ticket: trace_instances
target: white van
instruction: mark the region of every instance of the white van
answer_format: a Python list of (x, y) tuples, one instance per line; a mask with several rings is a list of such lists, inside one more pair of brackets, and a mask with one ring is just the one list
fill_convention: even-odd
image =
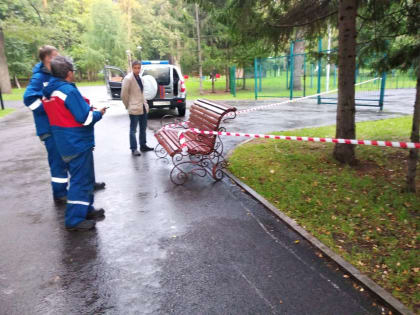
[[(174, 65), (170, 65), (168, 61), (142, 61), (140, 76), (147, 75), (153, 76), (157, 82), (158, 86), (156, 95), (152, 100), (148, 100), (149, 108), (177, 108), (179, 116), (185, 116), (186, 106), (186, 89), (184, 79), (180, 69)], [(126, 74), (125, 72), (118, 68), (113, 66), (105, 66), (104, 73), (105, 80), (108, 92), (113, 99), (120, 99), (122, 81)]]

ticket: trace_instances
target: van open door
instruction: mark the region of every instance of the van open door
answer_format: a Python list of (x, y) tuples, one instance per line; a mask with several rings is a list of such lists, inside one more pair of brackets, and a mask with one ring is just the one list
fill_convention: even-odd
[(110, 66), (105, 66), (104, 69), (104, 76), (107, 89), (107, 90), (109, 94), (112, 99), (120, 99), (121, 91), (122, 81), (126, 74), (126, 73), (119, 68), (118, 67)]

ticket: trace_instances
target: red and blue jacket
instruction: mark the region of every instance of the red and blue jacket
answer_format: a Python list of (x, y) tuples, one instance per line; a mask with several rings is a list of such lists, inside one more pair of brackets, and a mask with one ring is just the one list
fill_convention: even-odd
[(94, 147), (94, 124), (102, 118), (102, 114), (98, 111), (93, 111), (74, 84), (51, 76), (48, 86), (43, 89), (44, 96), (48, 99), (43, 101), (43, 105), (48, 117), (51, 126), (51, 130), (59, 152), (62, 157), (76, 155)]
[(34, 118), (36, 129), (37, 135), (41, 137), (46, 134), (51, 133), (50, 125), (45, 111), (44, 110), (41, 100), (43, 96), (43, 88), (48, 85), (51, 76), (48, 70), (41, 61), (33, 67), (33, 74), (31, 78), (30, 82), (26, 89), (23, 97), (24, 103), (28, 108), (32, 110)]

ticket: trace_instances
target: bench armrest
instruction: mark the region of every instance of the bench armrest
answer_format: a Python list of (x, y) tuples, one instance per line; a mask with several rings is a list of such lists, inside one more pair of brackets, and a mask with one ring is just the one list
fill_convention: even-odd
[[(166, 115), (162, 117), (160, 121), (161, 127), (164, 128), (174, 124), (178, 126), (172, 126), (172, 128), (181, 128), (179, 127), (185, 128), (184, 126), (186, 125), (188, 121), (184, 121), (173, 115)], [(166, 119), (172, 119), (172, 121), (168, 123), (164, 123), (165, 118)]]

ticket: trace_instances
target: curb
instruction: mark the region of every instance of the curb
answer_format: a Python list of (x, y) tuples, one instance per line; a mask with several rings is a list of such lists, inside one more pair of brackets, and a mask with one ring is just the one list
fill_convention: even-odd
[[(394, 310), (399, 313), (405, 315), (414, 315), (414, 313), (382, 287), (377, 284), (371, 279), (365, 275), (355, 267), (333, 251), (319, 240), (304, 229), (294, 220), (277, 208), (262, 196), (246, 184), (239, 179), (229, 171), (225, 169), (224, 173), (239, 186), (243, 189), (285, 223), (305, 239), (316, 248), (320, 250), (324, 254), (362, 284), (370, 291), (380, 299), (390, 306)], [(226, 158), (230, 157), (234, 149), (232, 149), (227, 153)], [(254, 139), (249, 139), (237, 145), (240, 146)]]

